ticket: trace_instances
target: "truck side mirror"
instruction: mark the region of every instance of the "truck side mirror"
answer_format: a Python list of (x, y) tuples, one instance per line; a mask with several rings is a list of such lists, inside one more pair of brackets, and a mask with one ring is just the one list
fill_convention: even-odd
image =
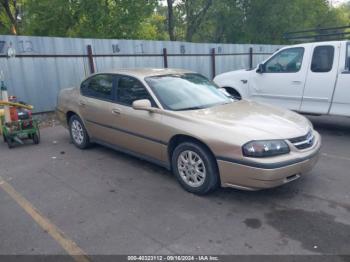
[(265, 69), (264, 65), (263, 64), (259, 64), (257, 69), (256, 72), (261, 74), (264, 73)]

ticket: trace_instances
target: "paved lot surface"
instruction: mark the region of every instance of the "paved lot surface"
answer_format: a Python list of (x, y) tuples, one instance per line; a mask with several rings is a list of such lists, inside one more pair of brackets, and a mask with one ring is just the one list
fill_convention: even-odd
[[(221, 189), (208, 196), (200, 197), (184, 192), (169, 172), (159, 167), (115, 151), (99, 146), (83, 151), (70, 144), (68, 133), (62, 126), (42, 129), (42, 142), (39, 146), (29, 145), (9, 150), (5, 144), (0, 144), (0, 174), (3, 180), (0, 189), (0, 254), (67, 254), (60, 241), (52, 237), (51, 227), (57, 228), (87, 254), (321, 254), (350, 254), (350, 118), (309, 117), (322, 135), (324, 145), (319, 163), (308, 176), (276, 189), (254, 192), (247, 192), (231, 189)], [(51, 223), (50, 230), (44, 230), (33, 218), (32, 207)], [(16, 191), (12, 195), (4, 190), (4, 182)], [(29, 202), (24, 203), (22, 197)]]

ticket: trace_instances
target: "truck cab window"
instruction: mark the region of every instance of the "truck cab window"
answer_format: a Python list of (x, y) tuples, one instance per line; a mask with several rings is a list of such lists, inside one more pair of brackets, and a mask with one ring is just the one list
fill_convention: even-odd
[(292, 73), (297, 72), (300, 70), (302, 63), (304, 52), (304, 48), (300, 47), (296, 47), (298, 48), (291, 48), (283, 50), (278, 53), (269, 60), (265, 65), (265, 72), (268, 73)]
[(332, 46), (316, 46), (314, 50), (311, 65), (311, 71), (313, 72), (322, 73), (331, 71), (333, 66), (334, 54), (334, 47)]

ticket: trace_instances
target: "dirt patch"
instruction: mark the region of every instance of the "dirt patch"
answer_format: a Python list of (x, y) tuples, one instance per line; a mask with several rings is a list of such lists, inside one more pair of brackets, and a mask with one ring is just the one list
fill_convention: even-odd
[(60, 124), (56, 116), (55, 112), (46, 112), (48, 113), (43, 113), (35, 114), (33, 115), (33, 119), (35, 119), (40, 122), (39, 123), (40, 128), (53, 127), (60, 125)]
[(260, 228), (262, 224), (260, 220), (255, 218), (250, 218), (246, 219), (243, 221), (247, 227), (254, 229), (258, 229)]

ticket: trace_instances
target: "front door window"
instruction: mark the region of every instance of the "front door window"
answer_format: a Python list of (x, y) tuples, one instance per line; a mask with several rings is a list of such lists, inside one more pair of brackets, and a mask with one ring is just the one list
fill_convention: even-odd
[(140, 81), (134, 78), (126, 76), (121, 76), (119, 79), (117, 90), (117, 102), (124, 105), (128, 106), (132, 106), (132, 104), (135, 100), (146, 99), (150, 100), (153, 106), (154, 106), (154, 104), (153, 100), (150, 95), (146, 89)]
[(294, 73), (299, 71), (301, 67), (304, 53), (304, 48), (300, 47), (296, 47), (298, 48), (291, 48), (283, 50), (278, 53), (274, 56), (267, 62), (265, 64), (265, 72), (268, 73)]

